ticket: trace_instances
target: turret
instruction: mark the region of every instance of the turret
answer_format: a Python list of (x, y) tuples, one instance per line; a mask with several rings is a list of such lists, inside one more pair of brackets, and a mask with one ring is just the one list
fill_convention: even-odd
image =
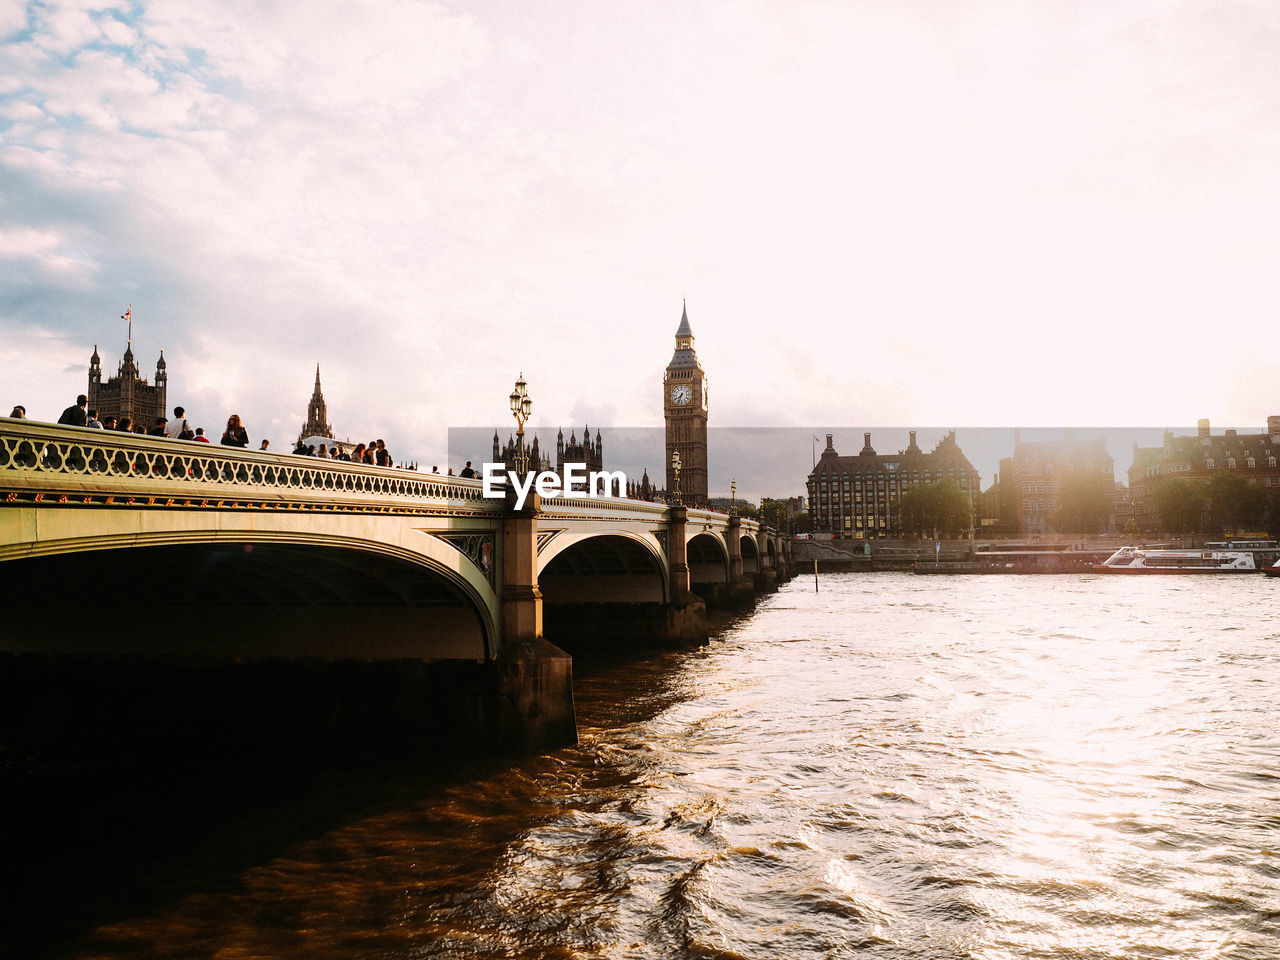
[(98, 346), (95, 342), (93, 353), (91, 357), (89, 371), (89, 379), (91, 383), (101, 383), (101, 377), (100, 357), (98, 351)]

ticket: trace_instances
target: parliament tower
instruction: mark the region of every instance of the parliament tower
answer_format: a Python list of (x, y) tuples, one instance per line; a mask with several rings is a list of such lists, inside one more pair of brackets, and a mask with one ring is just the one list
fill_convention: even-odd
[(685, 305), (675, 337), (676, 349), (663, 377), (666, 444), (666, 488), (670, 497), (676, 486), (671, 463), (673, 452), (679, 452), (681, 463), (679, 485), (682, 499), (686, 504), (705, 506), (708, 500), (707, 379), (694, 351), (694, 340)]
[(333, 439), (332, 428), (327, 419), (327, 407), (321, 388), (319, 366), (317, 362), (313, 394), (308, 406), (307, 420), (304, 424), (298, 438), (299, 442), (315, 437)]
[(108, 378), (104, 383), (100, 356), (96, 343), (90, 359), (87, 395), (87, 409), (97, 410), (99, 419), (114, 417), (118, 420), (128, 417), (133, 421), (135, 430), (140, 428), (144, 431), (154, 427), (159, 417), (166, 416), (167, 366), (162, 350), (157, 363), (154, 386), (142, 378), (132, 350), (130, 329), (129, 341), (116, 375)]

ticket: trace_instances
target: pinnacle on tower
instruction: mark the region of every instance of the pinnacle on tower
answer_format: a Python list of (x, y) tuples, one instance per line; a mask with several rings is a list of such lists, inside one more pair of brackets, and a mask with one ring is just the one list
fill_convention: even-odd
[(687, 302), (685, 302), (682, 311), (682, 317), (678, 328), (676, 332), (676, 337), (679, 338), (685, 337), (692, 338), (693, 334), (687, 315)]

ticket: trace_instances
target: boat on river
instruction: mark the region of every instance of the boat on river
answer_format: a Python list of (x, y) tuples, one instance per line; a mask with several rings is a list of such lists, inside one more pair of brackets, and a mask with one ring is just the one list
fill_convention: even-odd
[(1149, 549), (1124, 545), (1102, 563), (1093, 566), (1094, 572), (1129, 574), (1203, 574), (1226, 573), (1256, 573), (1259, 568), (1251, 551), (1224, 550), (1193, 550)]

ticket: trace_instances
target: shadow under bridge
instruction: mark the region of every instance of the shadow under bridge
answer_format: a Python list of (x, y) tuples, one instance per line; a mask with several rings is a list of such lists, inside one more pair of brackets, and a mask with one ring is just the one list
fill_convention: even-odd
[(596, 648), (645, 646), (661, 640), (667, 633), (668, 576), (664, 552), (654, 536), (613, 534), (590, 536), (560, 543), (553, 537), (539, 558), (538, 584), (543, 598), (544, 633), (548, 640), (576, 653)]

